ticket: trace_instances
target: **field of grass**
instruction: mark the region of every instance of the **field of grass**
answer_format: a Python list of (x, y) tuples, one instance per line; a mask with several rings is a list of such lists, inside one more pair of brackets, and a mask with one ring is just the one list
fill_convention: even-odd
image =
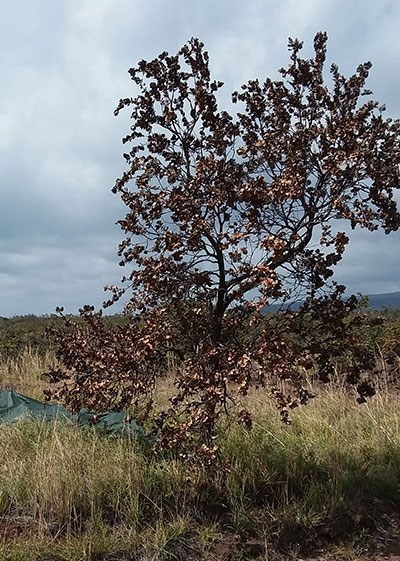
[[(68, 424), (50, 424), (28, 421), (0, 426), (0, 561), (23, 561), (101, 561), (199, 560), (294, 559), (328, 549), (342, 552), (338, 558), (355, 560), (363, 548), (387, 547), (396, 533), (400, 510), (400, 408), (397, 392), (384, 383), (381, 392), (361, 407), (343, 387), (316, 388), (318, 396), (311, 404), (294, 412), (292, 426), (282, 425), (275, 407), (264, 390), (255, 391), (245, 399), (254, 416), (254, 430), (249, 432), (235, 424), (232, 418), (224, 419), (219, 426), (219, 442), (226, 469), (210, 470), (189, 464), (171, 455), (157, 456), (135, 441), (120, 437), (109, 437), (92, 429), (84, 430)], [(0, 360), (0, 388), (11, 388), (40, 399), (44, 384), (41, 374), (54, 359), (50, 353), (42, 355), (28, 349), (17, 357)]]

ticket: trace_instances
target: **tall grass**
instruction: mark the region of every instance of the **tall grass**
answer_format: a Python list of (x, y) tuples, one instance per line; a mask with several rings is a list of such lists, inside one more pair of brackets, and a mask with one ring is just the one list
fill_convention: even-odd
[(30, 396), (37, 399), (43, 399), (43, 391), (46, 386), (46, 382), (43, 378), (43, 373), (55, 365), (55, 359), (54, 354), (49, 351), (41, 353), (29, 346), (27, 346), (16, 358), (10, 357), (3, 357), (0, 353), (0, 389), (11, 389)]
[[(251, 432), (236, 424), (233, 417), (222, 419), (219, 428), (221, 463), (228, 469), (210, 470), (189, 464), (167, 455), (156, 456), (136, 441), (120, 437), (109, 437), (92, 429), (80, 429), (71, 424), (26, 421), (0, 426), (0, 560), (35, 559), (81, 560), (118, 559), (210, 559), (228, 558), (235, 559), (266, 558), (266, 547), (278, 550), (298, 543), (310, 547), (324, 540), (334, 541), (379, 533), (400, 508), (400, 409), (397, 395), (387, 389), (360, 407), (344, 388), (336, 386), (324, 391), (309, 405), (294, 412), (292, 426), (282, 425), (273, 403), (264, 390), (255, 391), (245, 399), (253, 413), (255, 426)], [(17, 363), (5, 362), (0, 367), (2, 386), (5, 380), (24, 393), (39, 397), (44, 383), (40, 378), (46, 362), (28, 351)]]

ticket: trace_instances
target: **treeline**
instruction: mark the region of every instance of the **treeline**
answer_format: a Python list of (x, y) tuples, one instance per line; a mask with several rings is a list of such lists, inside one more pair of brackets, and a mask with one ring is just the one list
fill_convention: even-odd
[[(54, 344), (48, 333), (49, 330), (59, 328), (64, 325), (64, 319), (55, 314), (41, 316), (29, 315), (15, 316), (11, 318), (0, 317), (0, 354), (4, 357), (16, 357), (25, 349), (29, 347), (40, 353), (44, 353), (54, 348)], [(359, 334), (371, 349), (378, 350), (385, 354), (395, 354), (400, 356), (400, 310), (387, 309), (383, 311), (373, 311), (367, 312), (377, 320), (371, 324)], [(116, 314), (103, 317), (111, 329), (123, 326), (129, 321), (128, 317), (122, 314)], [(79, 324), (82, 320), (81, 316), (69, 315), (68, 318)]]
[[(41, 354), (53, 349), (54, 345), (48, 331), (62, 327), (64, 323), (64, 319), (55, 314), (41, 316), (29, 315), (14, 316), (10, 318), (0, 317), (0, 355), (4, 357), (13, 358), (17, 356), (25, 349), (29, 347)], [(121, 314), (114, 314), (116, 315), (105, 316), (105, 321), (113, 328), (123, 325), (127, 321), (127, 317)], [(67, 317), (78, 323), (82, 321), (80, 316), (71, 315)]]

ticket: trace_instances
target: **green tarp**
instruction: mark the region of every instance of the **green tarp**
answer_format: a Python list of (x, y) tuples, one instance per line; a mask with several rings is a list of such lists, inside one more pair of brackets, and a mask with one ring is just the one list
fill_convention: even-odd
[(94, 426), (111, 434), (129, 434), (146, 440), (145, 430), (132, 419), (127, 417), (125, 413), (121, 412), (107, 412), (95, 413), (86, 409), (81, 409), (78, 414), (73, 414), (61, 405), (42, 402), (28, 397), (11, 390), (0, 390), (0, 422), (10, 423), (25, 418), (33, 418), (47, 421), (56, 420), (69, 420), (81, 426)]
[(44, 403), (10, 390), (0, 390), (0, 421), (7, 422), (11, 422), (28, 417), (38, 418), (44, 420), (51, 420), (62, 417), (67, 418), (71, 418), (71, 413), (61, 405), (56, 405), (48, 403)]

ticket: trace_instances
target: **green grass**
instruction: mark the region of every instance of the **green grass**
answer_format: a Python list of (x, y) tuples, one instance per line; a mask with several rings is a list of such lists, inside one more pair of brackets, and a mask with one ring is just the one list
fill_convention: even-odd
[[(292, 426), (281, 425), (277, 411), (264, 391), (255, 392), (245, 400), (254, 415), (254, 429), (250, 432), (236, 424), (232, 418), (220, 421), (219, 433), (222, 461), (229, 469), (209, 470), (166, 456), (155, 456), (131, 439), (108, 437), (93, 430), (84, 430), (68, 424), (50, 424), (26, 421), (0, 427), (0, 560), (61, 561), (215, 559), (266, 559), (265, 550), (278, 552), (295, 550), (299, 547), (311, 548), (319, 544), (361, 539), (382, 535), (382, 526), (395, 519), (400, 506), (400, 408), (397, 395), (387, 390), (360, 407), (341, 387), (324, 391), (309, 405), (294, 412)], [(31, 388), (39, 396), (41, 364), (25, 373), (20, 367), (19, 390), (28, 393)]]

